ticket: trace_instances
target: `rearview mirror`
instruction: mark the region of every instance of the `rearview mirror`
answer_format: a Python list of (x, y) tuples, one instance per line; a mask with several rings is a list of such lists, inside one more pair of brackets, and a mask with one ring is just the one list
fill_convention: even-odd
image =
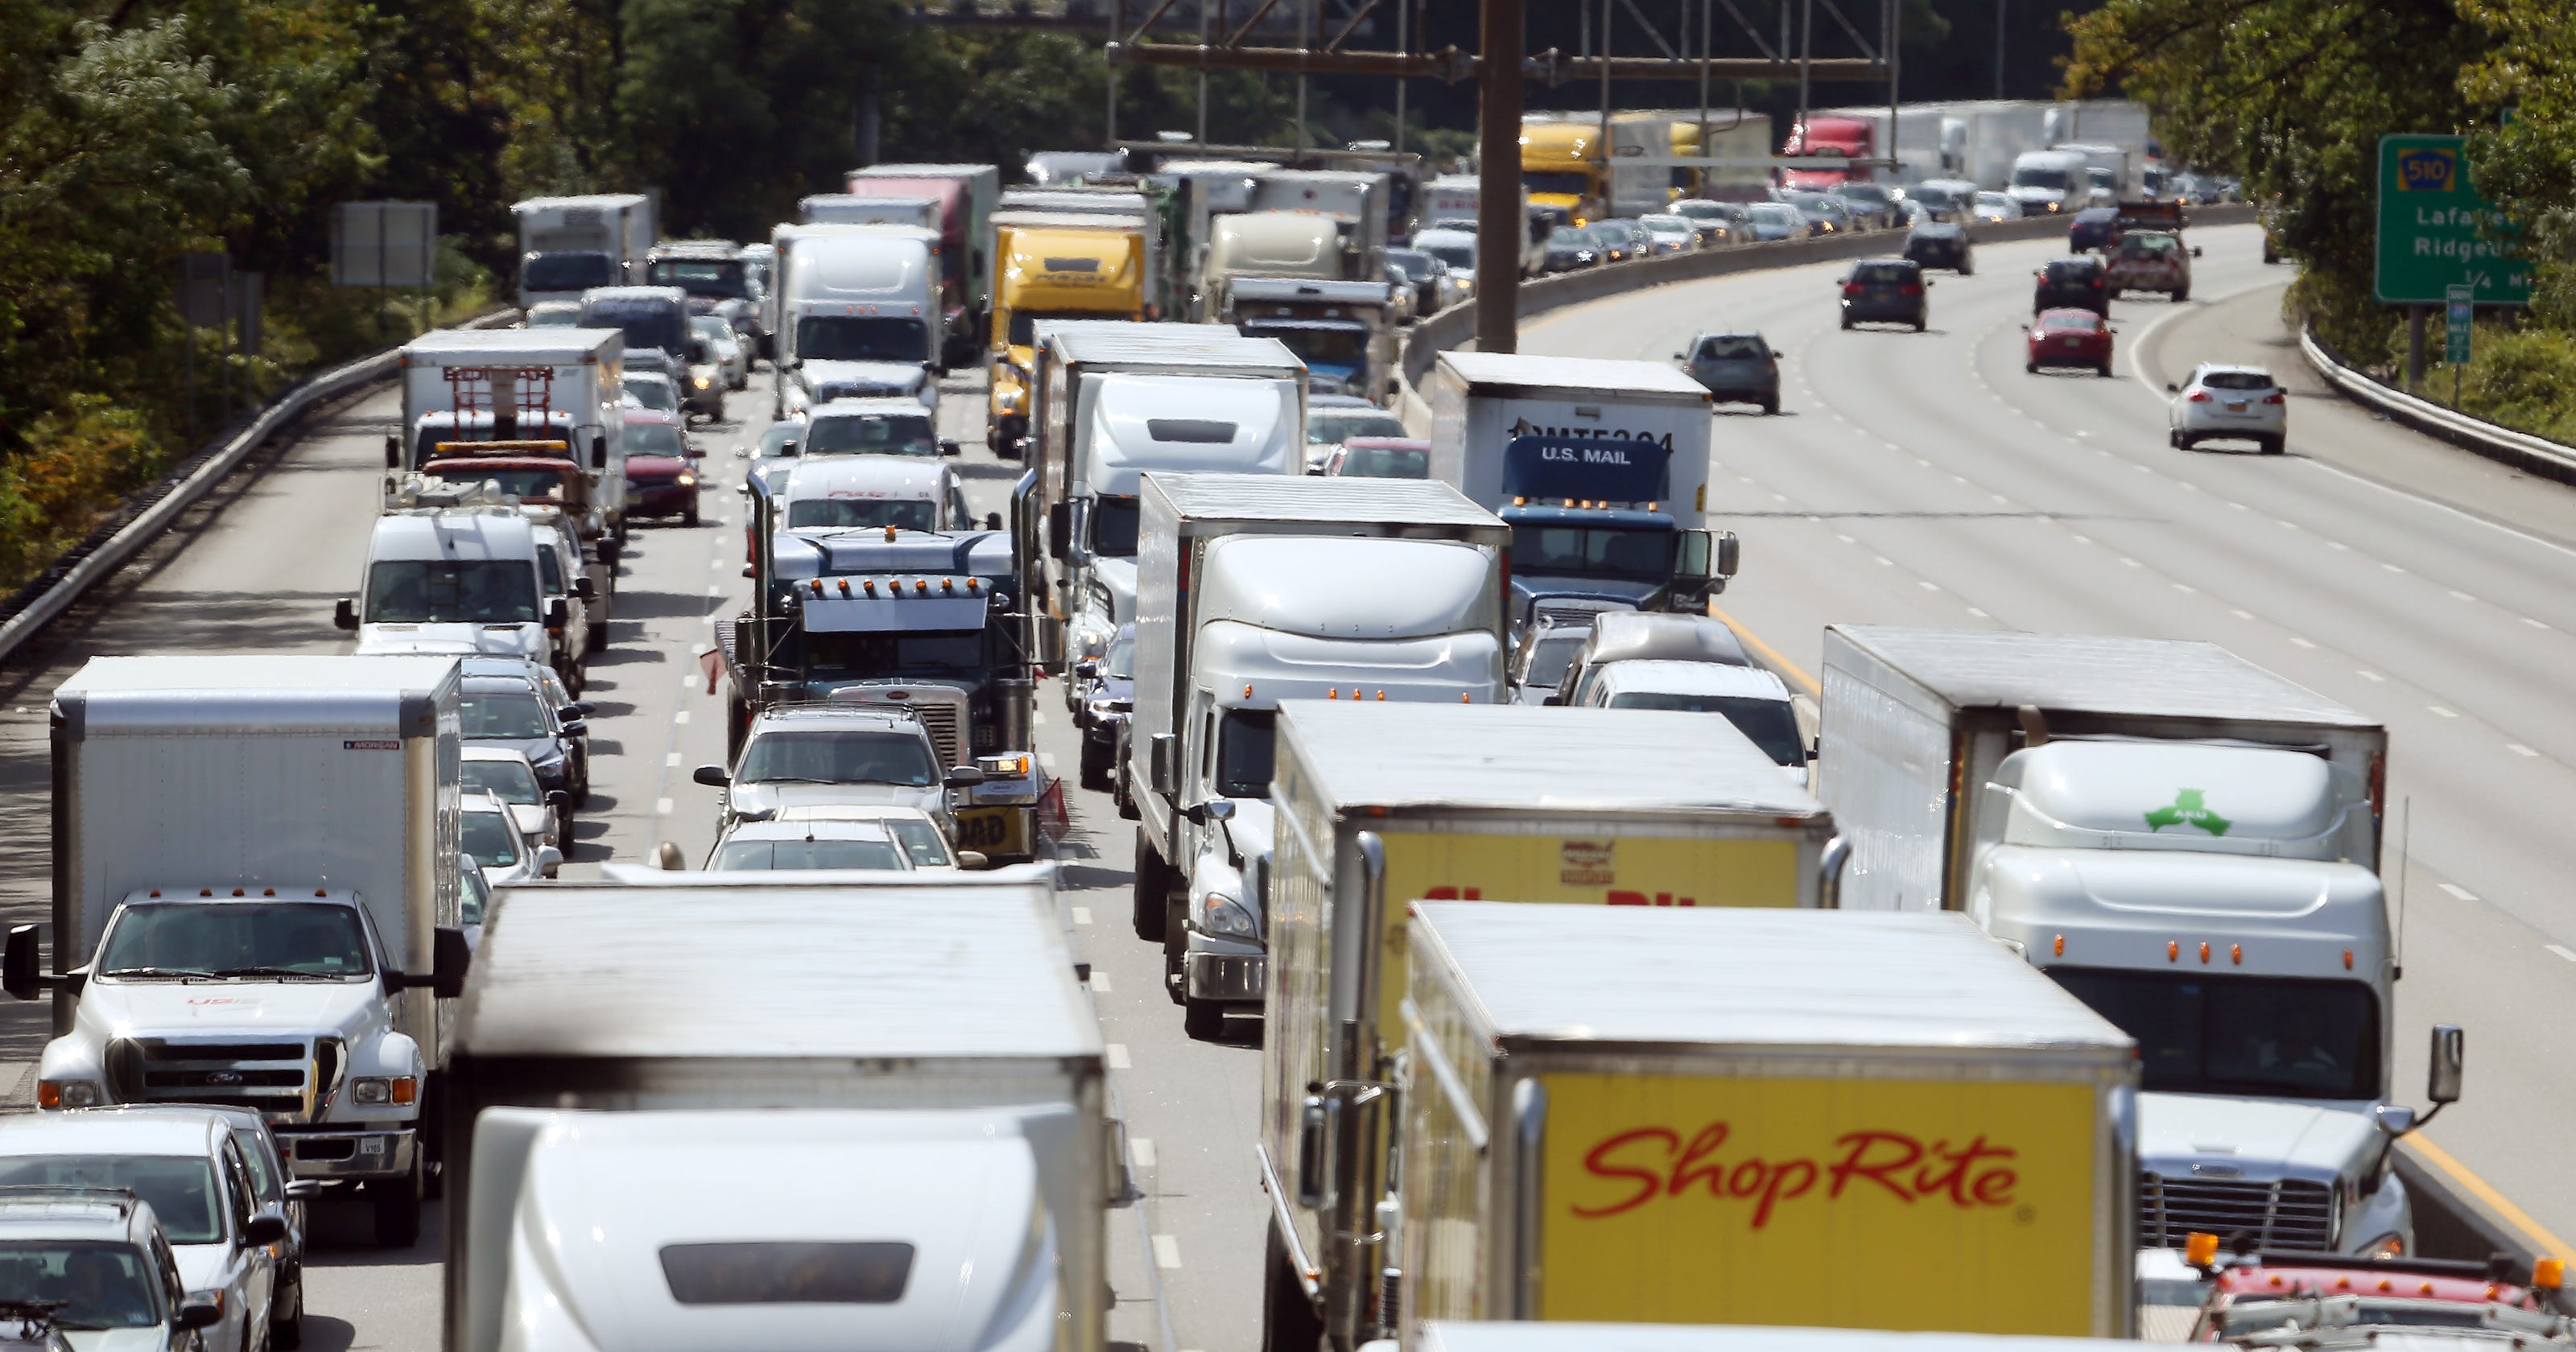
[(267, 1211), (253, 1217), (243, 1226), (242, 1238), (244, 1247), (261, 1247), (278, 1242), (286, 1237), (289, 1229), (283, 1216), (273, 1211)]
[(606, 470), (608, 463), (608, 455), (607, 440), (604, 433), (595, 433), (591, 442), (590, 468), (597, 470)]
[(222, 1304), (217, 1300), (205, 1298), (208, 1293), (194, 1293), (180, 1306), (177, 1318), (178, 1326), (185, 1329), (204, 1329), (220, 1322), (223, 1316)]
[(536, 852), (536, 861), (540, 875), (547, 878), (555, 878), (563, 861), (562, 853), (556, 846), (539, 846)]
[(957, 765), (948, 770), (945, 781), (946, 786), (950, 788), (967, 788), (976, 786), (985, 782), (986, 774), (981, 768), (970, 765)]
[(2437, 1025), (2431, 1030), (2427, 1098), (2438, 1107), (2454, 1102), (2461, 1098), (2464, 1064), (2464, 1034), (2460, 1027), (2452, 1025)]
[(1177, 736), (1171, 733), (1157, 733), (1150, 736), (1147, 746), (1147, 787), (1150, 792), (1166, 795), (1176, 792), (1177, 772)]
[(957, 441), (949, 439), (941, 439), (938, 444), (940, 454), (944, 457), (956, 457), (962, 454), (961, 447)]
[(2180, 386), (2173, 382), (2167, 382), (2164, 387), (2167, 392), (2172, 393), (2179, 393)]
[(958, 850), (956, 855), (960, 869), (978, 870), (989, 866), (989, 857), (982, 852), (971, 850)]
[(355, 609), (354, 598), (343, 597), (338, 599), (335, 606), (334, 621), (336, 627), (345, 631), (353, 631), (359, 628), (359, 617)]
[(576, 738), (588, 737), (590, 731), (586, 721), (577, 720), (563, 724), (562, 732), (566, 736)]
[(9, 931), (4, 950), (0, 950), (0, 988), (16, 1000), (34, 1000), (40, 995), (43, 986), (38, 941), (38, 926), (31, 924), (14, 926)]
[(569, 623), (569, 607), (566, 598), (558, 596), (547, 599), (545, 611), (545, 624), (550, 628), (561, 629)]
[(400, 437), (388, 434), (384, 442), (385, 465), (392, 470), (401, 468), (402, 453)]
[(729, 787), (729, 777), (723, 767), (716, 765), (702, 765), (695, 768), (692, 775), (692, 781), (698, 785), (721, 788)]
[(999, 531), (1003, 529), (1003, 521), (999, 512), (988, 512), (984, 519), (984, 528), (989, 531)]
[(570, 802), (568, 791), (558, 789), (547, 791), (544, 797), (545, 805), (551, 808), (562, 808)]
[(591, 578), (585, 576), (574, 580), (571, 595), (586, 602), (596, 600), (598, 595), (596, 584)]
[(1097, 659), (1083, 659), (1075, 664), (1075, 675), (1082, 680), (1097, 679), (1101, 671), (1101, 662)]

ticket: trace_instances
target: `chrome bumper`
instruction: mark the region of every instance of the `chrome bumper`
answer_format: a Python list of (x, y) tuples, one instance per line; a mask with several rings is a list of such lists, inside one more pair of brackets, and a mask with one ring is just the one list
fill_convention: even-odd
[(1246, 1002), (1258, 1003), (1263, 999), (1267, 955), (1232, 955), (1212, 952), (1194, 951), (1186, 955), (1184, 966), (1184, 989), (1189, 998), (1203, 1001)]
[(353, 1180), (403, 1176), (411, 1172), (417, 1147), (415, 1129), (338, 1131), (326, 1130), (277, 1132), (278, 1145), (287, 1158), (290, 1174), (296, 1179)]

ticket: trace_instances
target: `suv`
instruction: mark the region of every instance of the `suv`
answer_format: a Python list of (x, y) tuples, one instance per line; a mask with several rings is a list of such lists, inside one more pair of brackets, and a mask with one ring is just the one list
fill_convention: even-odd
[(148, 1204), (166, 1239), (184, 1292), (209, 1298), (219, 1311), (200, 1333), (206, 1352), (258, 1352), (270, 1339), (278, 1270), (275, 1250), (290, 1229), (281, 1209), (263, 1206), (242, 1150), (223, 1116), (199, 1107), (155, 1107), (111, 1110), (66, 1110), (0, 1119), (0, 1188), (16, 1185), (125, 1189)]
[(1585, 705), (1604, 668), (1615, 662), (1647, 660), (1712, 662), (1741, 667), (1754, 665), (1736, 635), (1724, 622), (1708, 616), (1647, 612), (1605, 611), (1594, 621), (1591, 635), (1567, 667), (1556, 696), (1542, 701), (1549, 704)]
[(1808, 783), (1808, 758), (1788, 689), (1778, 676), (1761, 668), (1706, 661), (1631, 660), (1605, 664), (1582, 700), (1587, 707), (1695, 712), (1723, 716), (1804, 788)]
[(966, 766), (942, 770), (936, 743), (918, 715), (908, 709), (879, 705), (857, 706), (824, 702), (769, 707), (752, 720), (732, 768), (705, 764), (694, 771), (694, 782), (725, 790), (718, 823), (720, 832), (742, 821), (768, 820), (789, 806), (837, 802), (882, 803), (920, 808), (953, 837), (956, 826), (946, 788), (981, 781), (981, 774)]
[(2190, 450), (2205, 440), (2248, 439), (2256, 443), (2262, 454), (2281, 454), (2286, 439), (2286, 394), (2265, 367), (2201, 363), (2186, 383), (2165, 387), (2175, 395), (2169, 417), (2169, 442), (2175, 449)]
[(94, 1347), (113, 1346), (124, 1352), (182, 1352), (194, 1342), (194, 1331), (216, 1324), (224, 1312), (215, 1300), (190, 1300), (176, 1260), (150, 1205), (128, 1189), (72, 1186), (0, 1187), (0, 1347), (22, 1352), (65, 1352), (64, 1332), (110, 1335), (83, 1343)]
[(2034, 273), (2036, 280), (2033, 304), (2033, 315), (2052, 309), (2073, 308), (2087, 309), (2107, 317), (2109, 303), (2104, 260), (2094, 255), (2054, 258)]
[(1841, 280), (1841, 327), (1848, 330), (1858, 323), (1887, 323), (1910, 324), (1917, 333), (1925, 330), (1928, 322), (1928, 282), (1921, 264), (1905, 257), (1859, 260)]
[(2104, 282), (2110, 299), (2118, 299), (2125, 291), (2158, 291), (2177, 304), (2188, 299), (2191, 282), (2190, 257), (2198, 252), (2198, 248), (2186, 248), (2179, 236), (2169, 231), (2141, 230), (2128, 232), (2110, 254)]
[(1757, 405), (1766, 416), (1779, 412), (1779, 353), (1758, 333), (1747, 331), (1723, 331), (1700, 334), (1686, 351), (1674, 356), (1684, 363), (1685, 372), (1711, 392), (1713, 402), (1743, 402)]

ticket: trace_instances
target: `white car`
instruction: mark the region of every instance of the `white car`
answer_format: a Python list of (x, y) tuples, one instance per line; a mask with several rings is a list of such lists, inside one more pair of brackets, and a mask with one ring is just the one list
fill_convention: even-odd
[(2286, 440), (2286, 394), (2265, 367), (2202, 362), (2183, 385), (2168, 383), (2167, 390), (2175, 395), (2169, 417), (2169, 443), (2176, 448), (2188, 450), (2208, 440), (2251, 440), (2263, 454), (2281, 454)]
[(1983, 222), (2001, 222), (2020, 219), (2025, 214), (2018, 200), (2003, 192), (1981, 191), (1975, 194), (1971, 211), (1976, 220)]
[(0, 1304), (30, 1301), (53, 1307), (47, 1320), (26, 1319), (22, 1308), (0, 1315), (0, 1347), (17, 1352), (182, 1352), (195, 1342), (195, 1330), (221, 1319), (215, 1301), (191, 1299), (150, 1203), (121, 1190), (44, 1187), (23, 1190), (0, 1188)]
[(1687, 217), (1675, 214), (1651, 214), (1639, 217), (1638, 221), (1652, 239), (1655, 253), (1659, 255), (1695, 251), (1701, 246), (1696, 223)]
[(465, 852), (478, 861), (489, 884), (496, 886), (556, 876), (563, 856), (555, 846), (532, 845), (519, 829), (508, 805), (488, 794), (468, 792), (462, 799), (461, 842)]
[(679, 388), (671, 377), (662, 373), (629, 371), (622, 375), (622, 388), (626, 404), (636, 407), (652, 409), (679, 415), (681, 404)]
[(1589, 706), (1712, 713), (1723, 716), (1804, 788), (1808, 780), (1806, 744), (1800, 732), (1789, 692), (1778, 676), (1762, 668), (1701, 661), (1639, 660), (1607, 663), (1582, 702)]
[(719, 315), (697, 315), (690, 318), (691, 336), (706, 343), (728, 390), (739, 391), (746, 389), (750, 370), (750, 352), (742, 337)]
[(885, 804), (830, 803), (793, 805), (783, 809), (775, 820), (785, 823), (806, 822), (851, 822), (875, 824), (890, 832), (915, 870), (979, 868), (987, 861), (980, 852), (954, 850), (935, 819), (919, 809)]
[(517, 749), (493, 744), (468, 742), (462, 745), (460, 770), (464, 792), (486, 794), (506, 804), (523, 839), (536, 845), (563, 849), (568, 841), (561, 824), (569, 796), (562, 790), (545, 790), (540, 786), (529, 758)]
[(200, 1331), (204, 1352), (263, 1352), (270, 1340), (269, 1319), (278, 1274), (275, 1249), (288, 1234), (288, 1222), (278, 1209), (262, 1206), (244, 1154), (222, 1115), (201, 1109), (173, 1106), (167, 1108), (57, 1111), (0, 1118), (0, 1189), (16, 1185), (126, 1189), (149, 1204), (166, 1237), (187, 1299), (217, 1302), (222, 1313)]
[(791, 821), (775, 820), (738, 822), (717, 840), (704, 866), (706, 872), (804, 871), (911, 871), (910, 858), (886, 826), (876, 822), (807, 819)]

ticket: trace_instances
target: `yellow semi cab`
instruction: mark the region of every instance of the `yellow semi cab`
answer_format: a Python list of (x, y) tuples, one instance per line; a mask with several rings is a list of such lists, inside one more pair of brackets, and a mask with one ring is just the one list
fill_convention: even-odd
[(1028, 436), (1034, 325), (1042, 321), (1061, 319), (1138, 320), (1145, 318), (1145, 223), (1136, 218), (1031, 211), (997, 213), (989, 347), (992, 361), (986, 443), (1003, 458), (1017, 458)]

